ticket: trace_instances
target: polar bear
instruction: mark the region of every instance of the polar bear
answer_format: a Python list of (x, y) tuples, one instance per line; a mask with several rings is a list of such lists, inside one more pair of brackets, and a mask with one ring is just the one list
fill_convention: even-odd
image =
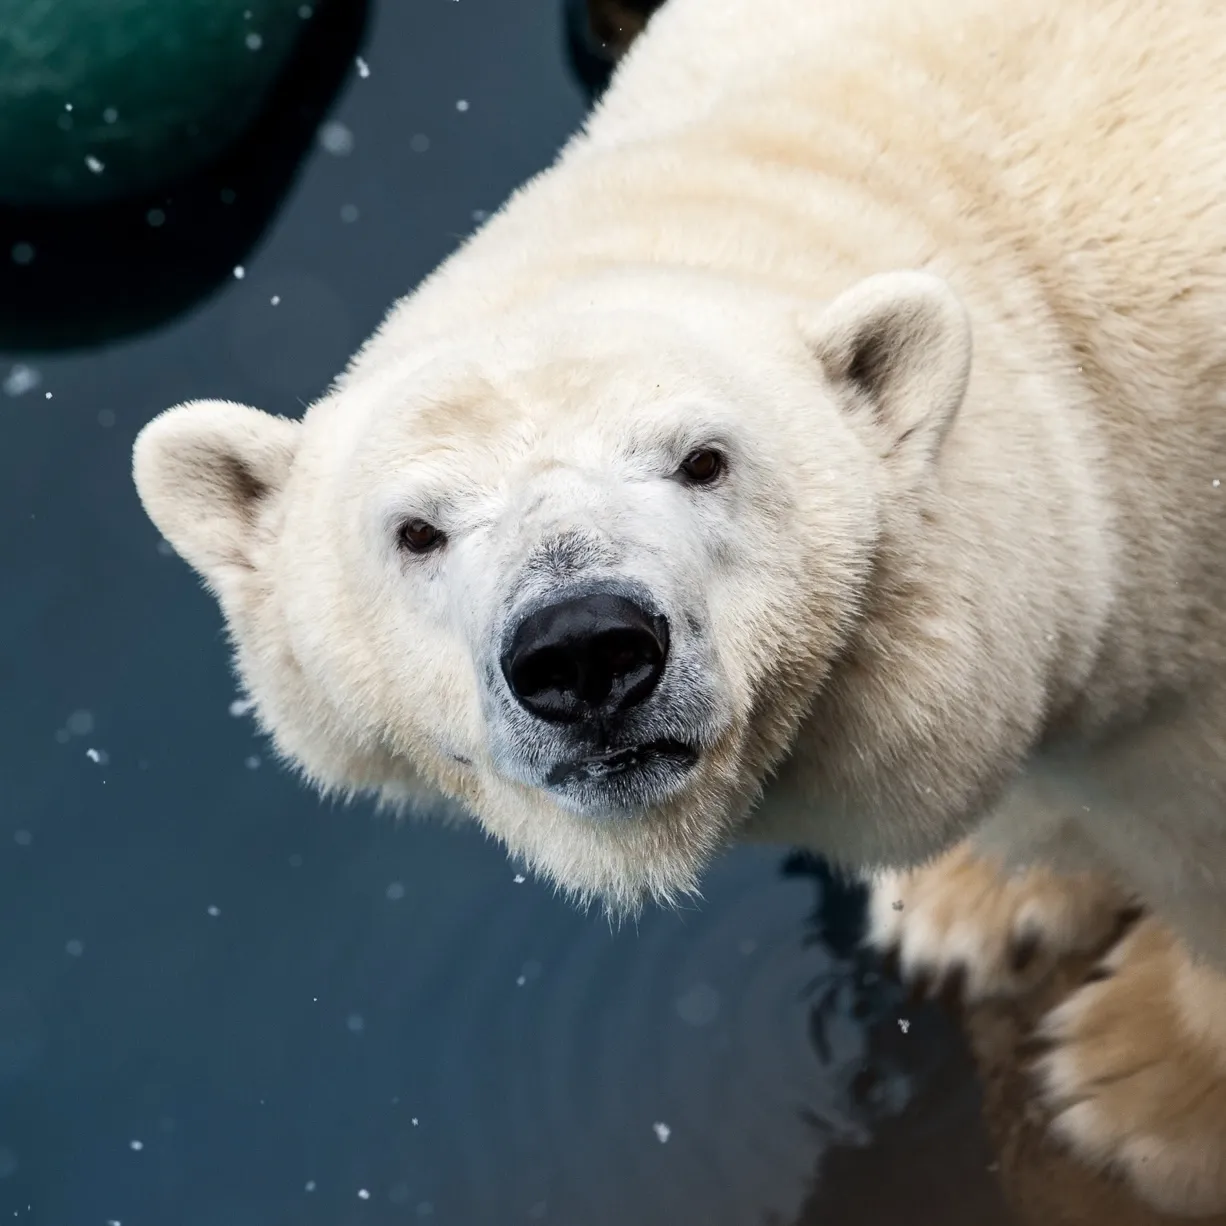
[(1046, 1021), (1037, 1075), (1057, 1133), (1084, 1158), (1115, 1168), (1152, 1204), (1186, 1214), (1226, 1207), (1226, 9), (1214, 0), (673, 0), (654, 17), (585, 131), (390, 316), (301, 422), (226, 403), (187, 403), (151, 421), (135, 444), (135, 479), (148, 515), (221, 601), (242, 681), (281, 753), (321, 789), (410, 807), (442, 796), (568, 890), (621, 908), (694, 891), (712, 854), (734, 839), (787, 840), (877, 875), (873, 936), (913, 973), (962, 974), (972, 993), (1011, 991), (1062, 951), (1111, 946), (1094, 977)]

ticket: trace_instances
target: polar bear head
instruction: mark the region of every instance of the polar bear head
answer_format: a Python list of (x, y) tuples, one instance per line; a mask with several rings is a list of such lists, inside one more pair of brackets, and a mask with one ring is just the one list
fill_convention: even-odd
[(886, 508), (924, 482), (967, 385), (970, 345), (965, 313), (943, 281), (919, 272), (878, 275), (817, 306), (760, 295), (695, 274), (616, 272), (553, 293), (512, 316), (475, 319), (415, 346), (409, 325), (390, 317), (379, 361), (364, 360), (299, 422), (226, 403), (190, 403), (165, 412), (143, 429), (135, 448), (135, 481), (151, 519), (221, 601), (241, 679), (279, 750), (325, 792), (373, 793), (398, 806), (442, 795), (570, 891), (621, 907), (691, 891), (706, 860), (743, 824), (861, 618)]

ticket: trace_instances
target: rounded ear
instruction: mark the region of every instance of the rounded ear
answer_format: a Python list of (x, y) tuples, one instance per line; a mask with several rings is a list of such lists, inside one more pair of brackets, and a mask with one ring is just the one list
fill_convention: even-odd
[(298, 443), (300, 423), (228, 402), (192, 402), (165, 411), (146, 425), (135, 439), (132, 474), (146, 513), (178, 553), (215, 589), (235, 570), (254, 570), (254, 537), (260, 513), (286, 485)]
[(972, 347), (970, 322), (966, 310), (951, 288), (938, 276), (920, 272), (897, 272), (868, 277), (834, 299), (803, 328), (809, 343), (834, 387), (860, 403), (867, 401), (879, 426), (885, 431), (888, 453), (907, 453), (926, 462), (934, 458), (965, 396), (970, 374)]

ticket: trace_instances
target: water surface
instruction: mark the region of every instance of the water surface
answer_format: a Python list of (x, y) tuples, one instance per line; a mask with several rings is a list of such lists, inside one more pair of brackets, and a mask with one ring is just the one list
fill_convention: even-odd
[[(575, 129), (587, 102), (566, 59), (559, 6), (541, 0), (385, 0), (372, 11), (365, 44), (322, 131), (261, 242), (193, 308), (93, 349), (19, 349), (0, 355), (0, 591), (0, 1219), (55, 1226), (338, 1226), (411, 1222), (641, 1226), (998, 1221), (970, 1083), (948, 1028), (932, 1013), (910, 1009), (852, 953), (854, 904), (812, 873), (785, 873), (783, 851), (740, 851), (719, 862), (700, 908), (652, 913), (624, 931), (570, 909), (474, 832), (388, 824), (367, 811), (325, 807), (273, 764), (236, 699), (216, 608), (143, 517), (127, 475), (133, 435), (158, 410), (189, 397), (226, 397), (294, 415), (321, 390), (396, 298), (426, 273)], [(168, 201), (159, 227), (185, 226), (176, 260), (216, 239), (209, 211)], [(64, 281), (65, 316), (92, 278), (124, 290), (102, 228), (76, 288)], [(0, 234), (0, 259), (24, 237)], [(53, 268), (49, 247), (28, 268)]]

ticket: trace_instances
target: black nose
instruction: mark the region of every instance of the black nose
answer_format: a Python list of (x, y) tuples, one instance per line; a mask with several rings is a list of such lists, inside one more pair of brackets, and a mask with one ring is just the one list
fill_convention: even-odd
[(561, 723), (611, 716), (643, 701), (653, 691), (664, 669), (668, 650), (668, 627), (665, 618), (651, 615), (629, 599), (610, 594), (596, 594), (552, 604), (530, 614), (519, 624), (500, 662), (512, 693), (523, 707), (542, 720)]

